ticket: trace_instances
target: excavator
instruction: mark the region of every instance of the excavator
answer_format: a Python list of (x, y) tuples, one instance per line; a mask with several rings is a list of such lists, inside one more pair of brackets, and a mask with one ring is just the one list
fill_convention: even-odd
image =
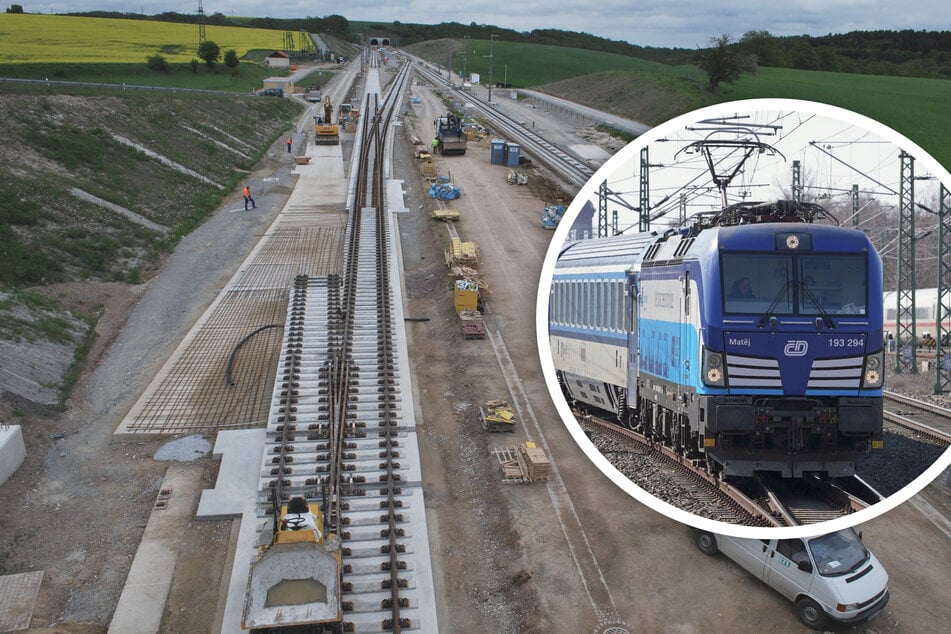
[(323, 116), (315, 116), (315, 145), (336, 145), (340, 143), (339, 130), (339, 126), (333, 121), (333, 106), (331, 98), (328, 94), (324, 100), (324, 112)]

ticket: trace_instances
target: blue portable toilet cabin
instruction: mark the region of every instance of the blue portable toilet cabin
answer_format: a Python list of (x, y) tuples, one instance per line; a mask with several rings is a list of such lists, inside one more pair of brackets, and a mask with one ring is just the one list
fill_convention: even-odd
[(520, 150), (519, 144), (509, 143), (505, 146), (507, 150), (506, 155), (506, 165), (510, 167), (515, 167), (519, 166)]
[(491, 142), (490, 164), (503, 165), (505, 164), (504, 157), (505, 141), (501, 139), (493, 139)]

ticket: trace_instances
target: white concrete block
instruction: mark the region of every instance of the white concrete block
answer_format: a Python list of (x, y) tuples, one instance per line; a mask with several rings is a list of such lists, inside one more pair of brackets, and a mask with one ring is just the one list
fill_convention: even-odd
[(0, 428), (0, 484), (6, 482), (16, 471), (26, 458), (26, 450), (20, 425), (2, 425)]

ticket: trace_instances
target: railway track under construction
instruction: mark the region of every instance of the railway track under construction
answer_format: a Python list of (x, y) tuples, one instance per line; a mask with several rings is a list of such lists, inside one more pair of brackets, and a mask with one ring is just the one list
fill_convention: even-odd
[[(339, 606), (341, 618), (310, 631), (436, 631), (428, 541), (415, 432), (409, 389), (392, 228), (385, 198), (390, 133), (410, 72), (405, 64), (382, 97), (374, 57), (369, 57), (362, 121), (354, 143), (342, 271), (336, 275), (297, 278), (291, 296), (278, 375), (275, 384), (256, 506), (261, 530), (260, 543), (267, 545), (269, 528), (276, 531), (278, 503), (300, 496), (321, 506), (325, 531), (341, 554)], [(264, 600), (254, 602), (252, 582), (245, 614), (249, 630), (271, 632), (308, 623), (313, 611), (305, 604), (289, 605), (279, 616), (281, 623), (269, 623)]]

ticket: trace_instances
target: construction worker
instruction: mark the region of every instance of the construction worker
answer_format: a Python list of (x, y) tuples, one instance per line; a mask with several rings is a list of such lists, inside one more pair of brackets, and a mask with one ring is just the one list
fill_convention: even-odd
[(249, 202), (251, 203), (252, 209), (256, 209), (256, 205), (254, 200), (251, 195), (249, 187), (246, 185), (243, 190), (244, 202), (245, 207), (245, 211), (247, 211)]
[(287, 153), (291, 153), (292, 147), (292, 138), (288, 137), (286, 144), (287, 144)]
[(434, 154), (438, 153), (439, 143), (440, 143), (438, 137), (434, 137), (431, 144), (432, 148), (432, 153)]

